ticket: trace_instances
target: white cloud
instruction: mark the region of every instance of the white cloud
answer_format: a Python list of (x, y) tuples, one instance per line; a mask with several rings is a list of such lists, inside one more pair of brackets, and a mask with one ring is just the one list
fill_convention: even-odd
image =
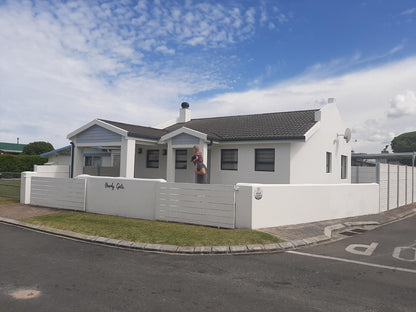
[[(394, 136), (407, 131), (415, 131), (414, 114), (415, 104), (414, 99), (415, 93), (411, 91), (403, 92), (403, 90), (411, 90), (416, 84), (416, 57), (374, 68), (323, 79), (323, 75), (315, 70), (313, 75), (310, 71), (303, 75), (267, 88), (250, 90), (245, 92), (225, 93), (197, 104), (198, 112), (203, 116), (212, 116), (212, 112), (216, 112), (216, 115), (230, 115), (318, 108), (330, 97), (336, 97), (338, 106), (346, 127), (352, 128), (354, 141), (358, 140), (353, 145), (354, 151), (365, 152), (379, 152)], [(389, 118), (393, 111), (396, 118)], [(327, 65), (321, 66), (325, 72)]]
[(416, 12), (416, 8), (411, 8), (406, 10), (402, 12), (401, 11), (401, 15), (410, 15)]
[(416, 115), (416, 95), (414, 91), (408, 90), (403, 94), (397, 94), (394, 98), (390, 100), (391, 106), (389, 110), (388, 111), (388, 117), (397, 118), (399, 118), (405, 115)]

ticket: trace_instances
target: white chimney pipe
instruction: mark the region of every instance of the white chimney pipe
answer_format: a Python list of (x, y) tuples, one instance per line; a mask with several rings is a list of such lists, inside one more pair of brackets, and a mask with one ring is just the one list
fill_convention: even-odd
[(189, 104), (187, 102), (183, 102), (181, 105), (181, 107), (179, 117), (177, 121), (179, 123), (185, 123), (191, 120), (191, 112), (189, 108)]

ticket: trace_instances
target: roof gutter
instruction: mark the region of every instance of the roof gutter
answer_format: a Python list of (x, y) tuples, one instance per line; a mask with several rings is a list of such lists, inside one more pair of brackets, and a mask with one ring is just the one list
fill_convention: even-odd
[(74, 152), (75, 146), (73, 142), (72, 141), (70, 142), (71, 146), (71, 163), (70, 178), (73, 178), (74, 172)]

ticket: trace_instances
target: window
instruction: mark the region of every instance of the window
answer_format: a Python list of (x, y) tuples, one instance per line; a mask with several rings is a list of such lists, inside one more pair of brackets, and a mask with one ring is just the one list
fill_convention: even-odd
[(343, 155), (341, 155), (341, 179), (347, 179), (347, 163), (348, 157)]
[(147, 168), (159, 168), (159, 150), (147, 150)]
[(331, 173), (332, 171), (332, 153), (330, 152), (326, 152), (326, 173)]
[(221, 170), (238, 170), (238, 149), (222, 149), (221, 152)]
[(275, 169), (275, 149), (255, 149), (255, 171), (274, 171)]
[(85, 156), (85, 166), (90, 166), (99, 167), (101, 166), (101, 162), (102, 160), (101, 156)]
[(176, 151), (175, 165), (175, 169), (187, 169), (187, 151), (186, 149), (182, 150), (178, 149)]

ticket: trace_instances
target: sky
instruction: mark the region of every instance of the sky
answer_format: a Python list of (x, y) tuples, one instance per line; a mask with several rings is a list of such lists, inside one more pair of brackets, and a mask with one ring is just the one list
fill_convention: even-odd
[(97, 118), (148, 126), (154, 126), (177, 118), (181, 102), (189, 102), (193, 118), (274, 112), (321, 108), (329, 98), (335, 98), (345, 126), (352, 129), (352, 147), (355, 152), (378, 153), (396, 136), (416, 129), (416, 2), (412, 0), (348, 0), (283, 0), (210, 1), (174, 0), (54, 1), (0, 0), (0, 142), (27, 143), (38, 141), (49, 141), (56, 148), (68, 145), (67, 134)]

